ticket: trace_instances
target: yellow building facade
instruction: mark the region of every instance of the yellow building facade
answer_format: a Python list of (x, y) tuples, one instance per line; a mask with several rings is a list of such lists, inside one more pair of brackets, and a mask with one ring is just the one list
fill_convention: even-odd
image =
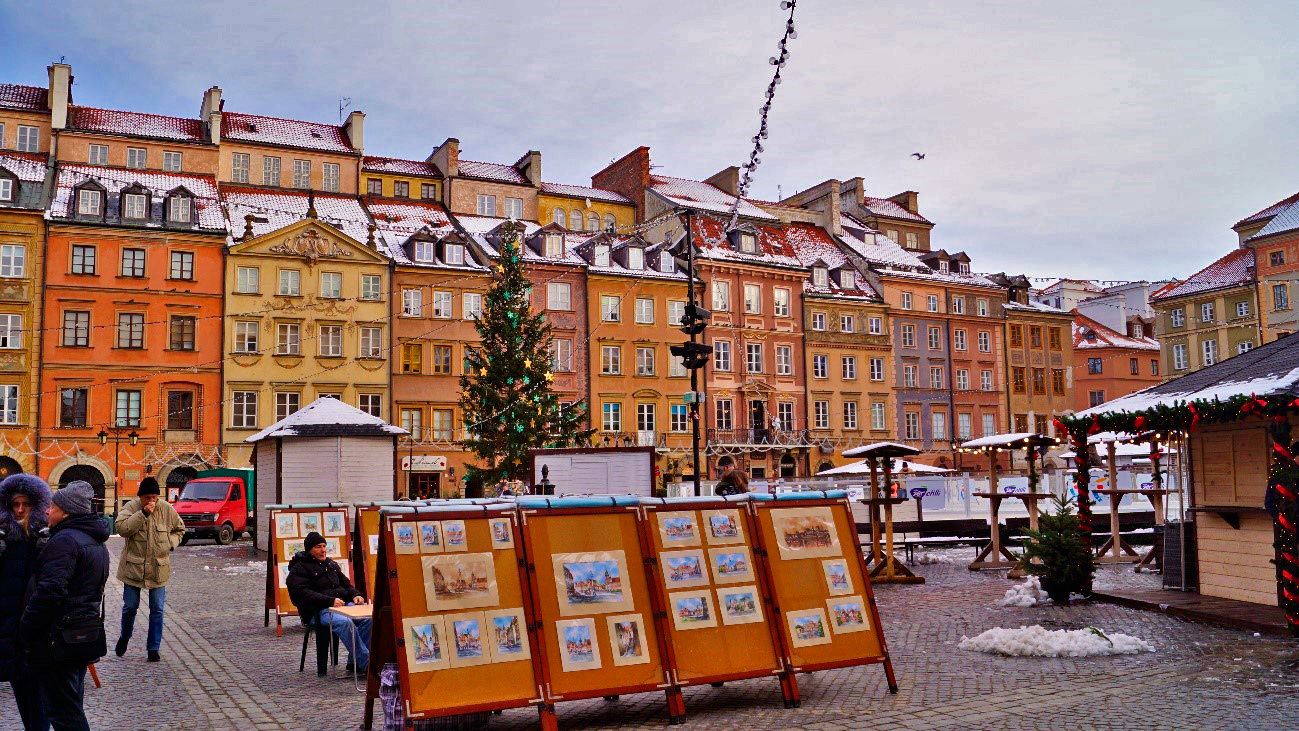
[(538, 195), (538, 217), (543, 224), (555, 223), (573, 231), (595, 232), (608, 230), (612, 226), (615, 231), (626, 233), (635, 223), (635, 208), (629, 200), (615, 192), (582, 186), (543, 182)]
[(428, 162), (385, 157), (366, 156), (362, 162), (360, 191), (370, 197), (435, 203), (440, 201), (444, 177), (434, 164)]
[(36, 431), (40, 399), (39, 376), (39, 358), (42, 328), (41, 304), (42, 274), (45, 245), (44, 201), (46, 197), (46, 165), (44, 155), (0, 153), (0, 477), (19, 472), (35, 472)]

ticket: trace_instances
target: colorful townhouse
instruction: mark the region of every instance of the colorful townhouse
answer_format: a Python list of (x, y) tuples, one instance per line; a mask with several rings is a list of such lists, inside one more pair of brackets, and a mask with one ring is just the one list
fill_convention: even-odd
[(1254, 252), (1258, 315), (1262, 332), (1260, 344), (1299, 331), (1299, 310), (1294, 303), (1299, 294), (1299, 192), (1239, 221), (1233, 228), (1238, 234), (1241, 244)]
[(1255, 258), (1257, 253), (1253, 248), (1241, 247), (1234, 250), (1182, 281), (1166, 285), (1152, 296), (1151, 303), (1156, 313), (1155, 334), (1161, 353), (1157, 373), (1153, 362), (1151, 375), (1161, 375), (1163, 380), (1180, 376), (1256, 347), (1260, 342), (1260, 320), (1255, 283)]
[(1007, 291), (1007, 301), (1004, 305), (1006, 330), (1003, 341), (1006, 352), (1005, 362), (1010, 374), (1005, 391), (1007, 410), (1010, 416), (1009, 430), (1014, 433), (1035, 432), (1055, 436), (1055, 417), (1071, 413), (1075, 407), (1073, 392), (1073, 362), (1072, 313), (1044, 304), (1030, 301), (1031, 281), (1023, 275), (1008, 275), (993, 274), (989, 278)]
[(1159, 371), (1159, 344), (1154, 338), (1138, 333), (1125, 335), (1087, 316), (1075, 311), (1072, 329), (1074, 361), (1074, 410), (1080, 411), (1161, 382)]
[(417, 201), (425, 203), (440, 203), (444, 180), (442, 172), (431, 162), (372, 156), (364, 156), (361, 169), (362, 190), (368, 198), (404, 201)]

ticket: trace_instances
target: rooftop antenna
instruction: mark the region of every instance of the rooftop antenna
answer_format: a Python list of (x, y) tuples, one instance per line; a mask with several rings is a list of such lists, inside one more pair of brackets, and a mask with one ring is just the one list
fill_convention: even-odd
[(342, 123), (345, 111), (351, 107), (352, 103), (352, 99), (349, 97), (341, 97), (339, 100), (338, 112), (340, 125)]

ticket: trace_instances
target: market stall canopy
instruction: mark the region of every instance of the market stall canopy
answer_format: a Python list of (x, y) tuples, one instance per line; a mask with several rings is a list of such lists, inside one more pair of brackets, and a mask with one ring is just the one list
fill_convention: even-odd
[[(856, 462), (819, 472), (816, 476), (870, 476), (870, 460), (861, 460)], [(927, 474), (950, 473), (954, 470), (903, 460), (897, 460), (892, 471), (895, 475), (909, 472), (917, 474)]]
[[(1119, 442), (1116, 446), (1116, 457), (1125, 458), (1129, 457), (1134, 458), (1150, 457), (1150, 448), (1148, 444), (1138, 444)], [(1076, 456), (1076, 451), (1070, 450), (1059, 455), (1060, 458), (1065, 459), (1071, 458)], [(1160, 446), (1161, 453), (1168, 454), (1176, 453), (1177, 450), (1166, 446)], [(1103, 461), (1106, 455), (1106, 450), (1101, 450), (1099, 455)]]
[(878, 442), (844, 450), (842, 454), (846, 457), (890, 458), (916, 455), (921, 454), (922, 450), (898, 442)]
[(1139, 413), (1162, 407), (1171, 407), (1199, 400), (1211, 401), (1215, 399), (1226, 401), (1235, 397), (1299, 395), (1299, 335), (1292, 334), (1181, 377), (1133, 393), (1080, 412), (1075, 417), (1088, 417), (1113, 412)]
[(986, 436), (961, 442), (960, 449), (1019, 449), (1043, 445), (1052, 445), (1057, 443), (1054, 438), (1044, 435), (1028, 432), (1030, 433), (1014, 433)]
[(365, 436), (396, 436), (408, 434), (406, 430), (388, 423), (332, 397), (321, 397), (299, 410), (245, 440), (248, 444), (271, 438), (296, 437)]

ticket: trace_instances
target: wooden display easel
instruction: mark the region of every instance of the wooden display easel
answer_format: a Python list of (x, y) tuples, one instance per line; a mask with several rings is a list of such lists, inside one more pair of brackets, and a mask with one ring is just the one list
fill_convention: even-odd
[[(299, 615), (286, 589), (279, 580), (278, 564), (293, 557), (283, 555), (282, 537), (276, 533), (276, 515), (280, 513), (307, 513), (344, 512), (345, 527), (350, 521), (347, 503), (326, 503), (306, 505), (268, 505), (269, 516), (265, 589), (264, 626), (269, 628), (272, 612), (275, 616), (277, 637), (283, 637), (283, 617)], [(338, 536), (341, 556), (334, 559), (348, 568), (349, 573), (353, 573), (351, 560), (352, 530), (346, 529), (344, 535)], [(305, 537), (301, 534), (290, 539), (295, 540)], [(355, 576), (349, 576), (349, 580), (355, 580)]]

